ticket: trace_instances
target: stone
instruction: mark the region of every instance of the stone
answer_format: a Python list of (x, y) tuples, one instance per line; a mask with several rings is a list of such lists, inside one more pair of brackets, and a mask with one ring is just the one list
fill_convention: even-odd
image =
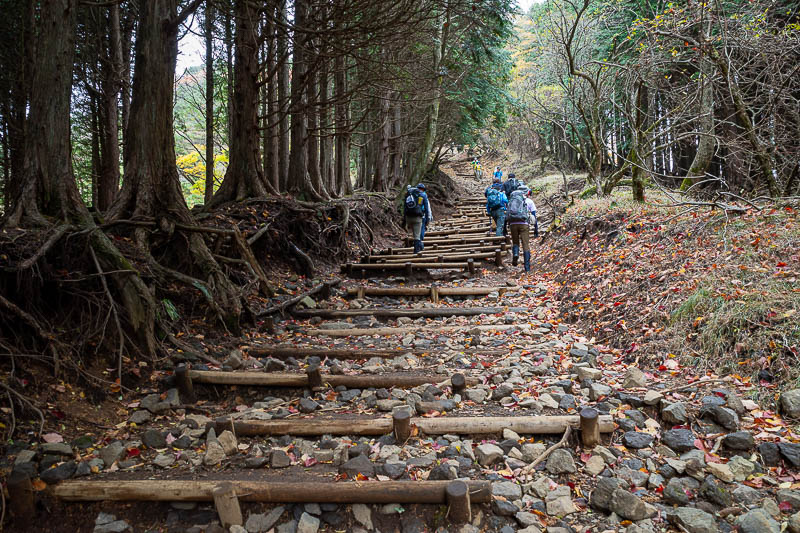
[(718, 528), (714, 516), (699, 509), (684, 507), (680, 507), (675, 511), (674, 522), (680, 526), (688, 533), (718, 533)]
[(375, 468), (373, 463), (364, 455), (359, 455), (344, 463), (339, 468), (339, 472), (346, 475), (351, 479), (355, 479), (358, 474), (368, 477), (373, 477), (375, 474)]
[(668, 423), (678, 425), (686, 424), (689, 420), (687, 408), (686, 404), (682, 402), (678, 402), (666, 406), (661, 412), (663, 420)]
[(62, 456), (73, 457), (73, 452), (72, 448), (69, 443), (63, 442), (56, 443), (45, 443), (41, 445), (41, 450), (43, 454), (61, 455)]
[(268, 531), (273, 528), (286, 509), (282, 506), (274, 508), (269, 514), (251, 514), (248, 518), (245, 524), (246, 530), (250, 533), (263, 533)]
[(519, 509), (516, 505), (509, 501), (501, 499), (493, 499), (491, 503), (492, 510), (496, 515), (503, 516), (511, 516), (517, 513)]
[(637, 521), (652, 517), (657, 514), (656, 508), (642, 501), (639, 497), (627, 490), (618, 488), (613, 492), (609, 508), (609, 510), (624, 518), (634, 521)]
[(560, 496), (560, 497), (547, 501), (546, 505), (547, 513), (548, 515), (562, 518), (570, 514), (577, 512), (577, 510), (570, 496)]
[(176, 459), (174, 455), (170, 453), (166, 453), (162, 454), (158, 454), (155, 458), (153, 462), (158, 466), (162, 468), (167, 468), (171, 466), (175, 463)]
[(33, 450), (22, 450), (17, 453), (14, 463), (16, 465), (27, 463), (34, 461), (37, 453)]
[(489, 443), (479, 445), (475, 449), (475, 457), (479, 464), (483, 466), (490, 466), (502, 460), (504, 455), (503, 451), (499, 446)]
[(589, 388), (589, 397), (591, 401), (596, 401), (602, 397), (606, 397), (610, 395), (612, 391), (611, 387), (600, 383), (592, 383)]
[(297, 533), (316, 533), (319, 528), (320, 523), (320, 519), (308, 513), (303, 513), (300, 518), (297, 525)]
[(302, 398), (299, 403), (298, 408), (300, 412), (305, 413), (311, 413), (319, 408), (319, 404), (311, 398)]
[(227, 366), (234, 370), (239, 370), (242, 366), (242, 352), (238, 349), (233, 349), (228, 356), (223, 362), (223, 366)]
[(708, 475), (704, 480), (700, 488), (700, 492), (706, 499), (723, 507), (728, 507), (732, 505), (733, 499), (730, 490), (716, 480), (714, 476)]
[(208, 443), (204, 457), (202, 462), (207, 466), (214, 466), (219, 465), (226, 456), (225, 452), (221, 445), (216, 439)]
[(367, 505), (358, 503), (360, 504), (353, 504), (352, 508), (355, 520), (364, 527), (368, 530), (372, 530), (373, 526), (371, 509)]
[(645, 405), (652, 406), (657, 404), (663, 399), (663, 395), (658, 391), (648, 390), (645, 394), (643, 401)]
[(733, 497), (736, 502), (751, 504), (760, 500), (762, 496), (759, 491), (751, 487), (744, 485), (738, 485), (732, 492)]
[(587, 379), (596, 380), (600, 379), (602, 376), (602, 370), (589, 367), (578, 367), (576, 370), (579, 381), (583, 381)]
[(781, 455), (787, 463), (794, 467), (800, 467), (800, 444), (792, 443), (778, 443), (777, 445)]
[(734, 476), (730, 468), (727, 464), (717, 463), (708, 463), (706, 466), (707, 471), (715, 477), (720, 480), (727, 483), (734, 481)]
[(794, 514), (789, 518), (788, 523), (788, 530), (792, 533), (800, 533), (800, 512)]
[(292, 462), (291, 458), (287, 452), (281, 449), (274, 449), (270, 454), (270, 466), (273, 468), (285, 468), (291, 466)]
[(152, 419), (152, 415), (149, 411), (144, 409), (140, 409), (133, 412), (127, 421), (132, 424), (141, 425), (148, 422)]
[(503, 497), (510, 501), (516, 500), (522, 498), (522, 488), (519, 484), (509, 481), (504, 481), (500, 482), (496, 482), (492, 483), (492, 496)]
[(48, 484), (51, 484), (68, 479), (76, 472), (77, 466), (75, 461), (70, 460), (52, 468), (47, 469), (40, 473), (41, 480)]
[(122, 520), (115, 520), (102, 524), (96, 525), (94, 529), (93, 528), (93, 533), (121, 533), (132, 530), (132, 528), (126, 521)]
[(217, 439), (224, 451), (227, 456), (228, 456), (238, 453), (238, 442), (232, 431), (226, 430), (219, 435)]
[(154, 449), (163, 449), (167, 447), (165, 436), (159, 431), (152, 429), (148, 429), (143, 433), (142, 438), (142, 443), (149, 448)]
[(649, 447), (655, 438), (647, 433), (633, 431), (629, 431), (623, 434), (623, 443), (627, 448), (639, 449)]
[(605, 468), (605, 462), (603, 458), (598, 455), (594, 455), (585, 463), (584, 470), (591, 475), (597, 475), (601, 473)]
[(694, 442), (695, 438), (691, 430), (685, 429), (674, 429), (663, 432), (661, 442), (676, 452), (680, 453), (695, 449)]
[(643, 372), (639, 368), (635, 367), (630, 367), (626, 373), (622, 386), (627, 389), (630, 388), (642, 388), (646, 387), (647, 383), (647, 378)]
[(740, 516), (735, 522), (740, 533), (781, 533), (780, 524), (771, 518), (767, 512), (759, 508), (750, 511)]
[(708, 410), (713, 419), (721, 426), (728, 430), (733, 431), (737, 430), (739, 426), (739, 418), (735, 411), (726, 407), (715, 406)]
[(569, 451), (564, 449), (557, 449), (548, 456), (546, 463), (546, 469), (549, 473), (557, 475), (557, 474), (572, 473), (576, 472), (576, 468), (573, 457)]
[(473, 388), (471, 389), (465, 389), (464, 393), (467, 400), (477, 403), (481, 403), (484, 402), (487, 396), (487, 391), (483, 389), (477, 388)]
[(739, 431), (728, 434), (724, 437), (722, 443), (723, 447), (730, 450), (750, 450), (755, 446), (755, 442), (751, 433), (747, 431)]
[(756, 469), (756, 465), (752, 462), (740, 456), (734, 456), (727, 464), (730, 469), (735, 481), (742, 482), (746, 480), (748, 476), (752, 474)]
[(504, 441), (505, 440), (515, 440), (519, 441), (521, 439), (520, 438), (519, 434), (508, 428), (504, 428), (502, 433)]
[(593, 507), (604, 510), (609, 510), (615, 491), (623, 485), (622, 481), (616, 478), (608, 477), (600, 477), (595, 488), (590, 495), (590, 503)]
[(447, 464), (440, 464), (431, 469), (427, 479), (431, 481), (439, 480), (441, 481), (448, 480), (452, 480), (457, 477), (457, 473), (454, 468)]
[(777, 492), (776, 498), (778, 502), (782, 504), (787, 503), (791, 506), (792, 512), (796, 512), (800, 511), (800, 491), (793, 490), (787, 489), (782, 489)]
[(758, 445), (758, 451), (761, 456), (764, 465), (772, 467), (780, 465), (781, 457), (780, 451), (776, 443), (769, 442), (765, 442)]
[(779, 400), (781, 412), (788, 417), (793, 418), (800, 418), (800, 389), (796, 389), (788, 391), (782, 393)]
[(546, 446), (542, 443), (526, 443), (522, 445), (521, 451), (523, 460), (529, 463), (533, 462), (535, 460), (546, 450)]
[(545, 407), (549, 408), (554, 409), (558, 408), (559, 404), (549, 393), (545, 393), (540, 395), (538, 399), (541, 404)]
[(295, 520), (291, 520), (291, 521), (281, 524), (277, 528), (276, 533), (297, 533), (297, 523)]

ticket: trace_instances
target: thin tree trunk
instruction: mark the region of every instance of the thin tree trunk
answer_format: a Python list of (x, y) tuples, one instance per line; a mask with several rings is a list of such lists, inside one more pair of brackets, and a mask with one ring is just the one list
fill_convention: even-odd
[(213, 23), (214, 17), (213, 0), (206, 0), (205, 9), (205, 53), (206, 57), (205, 116), (205, 141), (206, 145), (205, 154), (205, 181), (204, 202), (205, 206), (210, 203), (214, 193), (214, 173), (215, 169), (214, 148), (214, 69), (213, 46)]
[(698, 115), (698, 123), (700, 134), (698, 140), (698, 145), (696, 153), (688, 172), (681, 185), (680, 190), (685, 191), (693, 184), (702, 180), (705, 176), (713, 158), (715, 145), (714, 126), (714, 118), (713, 81), (711, 77), (711, 67), (705, 59), (701, 64), (701, 82)]
[(231, 19), (231, 13), (230, 9), (225, 9), (225, 33), (226, 55), (226, 84), (227, 136), (229, 150), (231, 144), (233, 113), (234, 115), (233, 104), (234, 93), (233, 54), (234, 39), (233, 34), (233, 22)]
[[(321, 199), (326, 200), (330, 199), (325, 189), (320, 166), (319, 94), (317, 85), (318, 77), (315, 68), (307, 72), (307, 78), (306, 89), (308, 97), (306, 117), (308, 126), (307, 134), (308, 170), (311, 186)], [(306, 58), (307, 65), (315, 64), (316, 43), (309, 38), (308, 43), (309, 54)]]
[(271, 18), (280, 16), (279, 6), (271, 4), (269, 16), (267, 17), (266, 54), (266, 60), (268, 80), (266, 86), (266, 105), (264, 153), (264, 169), (267, 182), (271, 183), (276, 192), (281, 190), (279, 159), (280, 116), (277, 91), (278, 79), (276, 54), (277, 50), (277, 44), (276, 25)]
[(97, 184), (97, 202), (94, 207), (104, 213), (112, 204), (119, 189), (120, 173), (119, 125), (119, 114), (118, 99), (121, 85), (120, 81), (122, 70), (122, 46), (120, 32), (120, 25), (119, 6), (116, 2), (109, 7), (107, 42), (105, 47), (108, 55), (102, 63), (102, 96), (101, 100), (102, 110), (99, 115), (102, 119), (102, 135), (100, 139), (101, 147), (101, 164)]
[[(277, 90), (279, 114), (279, 123), (278, 160), (280, 188), (281, 193), (289, 190), (289, 182), (290, 138), (290, 120), (289, 115), (290, 103), (290, 74), (288, 58), (289, 41), (287, 30), (279, 28), (277, 38), (277, 53), (280, 64), (278, 71), (278, 86)], [(281, 0), (279, 9), (281, 24), (285, 29), (288, 25), (288, 0)]]
[(91, 195), (92, 207), (96, 210), (103, 210), (99, 208), (98, 189), (100, 188), (99, 183), (101, 179), (101, 170), (100, 135), (100, 124), (97, 100), (92, 94), (89, 101), (90, 112), (91, 146)]
[(335, 158), (335, 171), (337, 190), (340, 195), (349, 196), (353, 191), (350, 173), (350, 147), (351, 137), (349, 117), (350, 113), (350, 101), (346, 96), (348, 88), (347, 81), (346, 59), (338, 55), (335, 59), (335, 72), (334, 77), (335, 89), (335, 139), (336, 149)]

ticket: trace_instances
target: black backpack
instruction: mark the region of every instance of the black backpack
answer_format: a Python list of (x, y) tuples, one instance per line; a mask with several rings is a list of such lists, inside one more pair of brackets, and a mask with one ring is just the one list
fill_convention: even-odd
[(424, 201), (418, 188), (413, 188), (408, 191), (404, 204), (404, 211), (406, 216), (420, 217), (424, 215)]

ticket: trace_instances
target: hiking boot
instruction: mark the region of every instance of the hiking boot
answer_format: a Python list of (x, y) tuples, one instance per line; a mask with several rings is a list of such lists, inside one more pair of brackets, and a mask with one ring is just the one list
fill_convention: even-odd
[(518, 265), (519, 253), (519, 246), (512, 246), (512, 266), (516, 266)]
[(413, 249), (415, 254), (420, 253), (422, 250), (422, 244), (421, 240), (414, 240), (413, 245)]
[(530, 260), (531, 256), (530, 252), (524, 252), (524, 268), (525, 272), (530, 272)]

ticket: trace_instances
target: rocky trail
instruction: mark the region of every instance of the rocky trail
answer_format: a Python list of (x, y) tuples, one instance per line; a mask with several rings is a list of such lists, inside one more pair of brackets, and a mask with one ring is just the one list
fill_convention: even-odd
[[(748, 398), (754, 384), (736, 375), (699, 374), (672, 358), (657, 368), (641, 367), (620, 349), (601, 344), (563, 321), (558, 283), (548, 274), (510, 266), (509, 240), (492, 236), (482, 208), (482, 185), (471, 178), (466, 160), (450, 164), (465, 190), (456, 211), (430, 228), (423, 254), (413, 254), (405, 241), (342, 266), (343, 281), (330, 283), (262, 323), (269, 335), (231, 340), (236, 346), (219, 366), (204, 360), (180, 365), (139, 396), (125, 396), (119, 424), (66, 438), (50, 427), (39, 444), (8, 446), (7, 506), (13, 517), (12, 530), (121, 532), (150, 531), (315, 533), (321, 531), (557, 533), (623, 531), (630, 533), (665, 531), (767, 533), (800, 530), (800, 446), (797, 435), (776, 413)], [(800, 416), (800, 390), (785, 393), (778, 399), (785, 416)]]

